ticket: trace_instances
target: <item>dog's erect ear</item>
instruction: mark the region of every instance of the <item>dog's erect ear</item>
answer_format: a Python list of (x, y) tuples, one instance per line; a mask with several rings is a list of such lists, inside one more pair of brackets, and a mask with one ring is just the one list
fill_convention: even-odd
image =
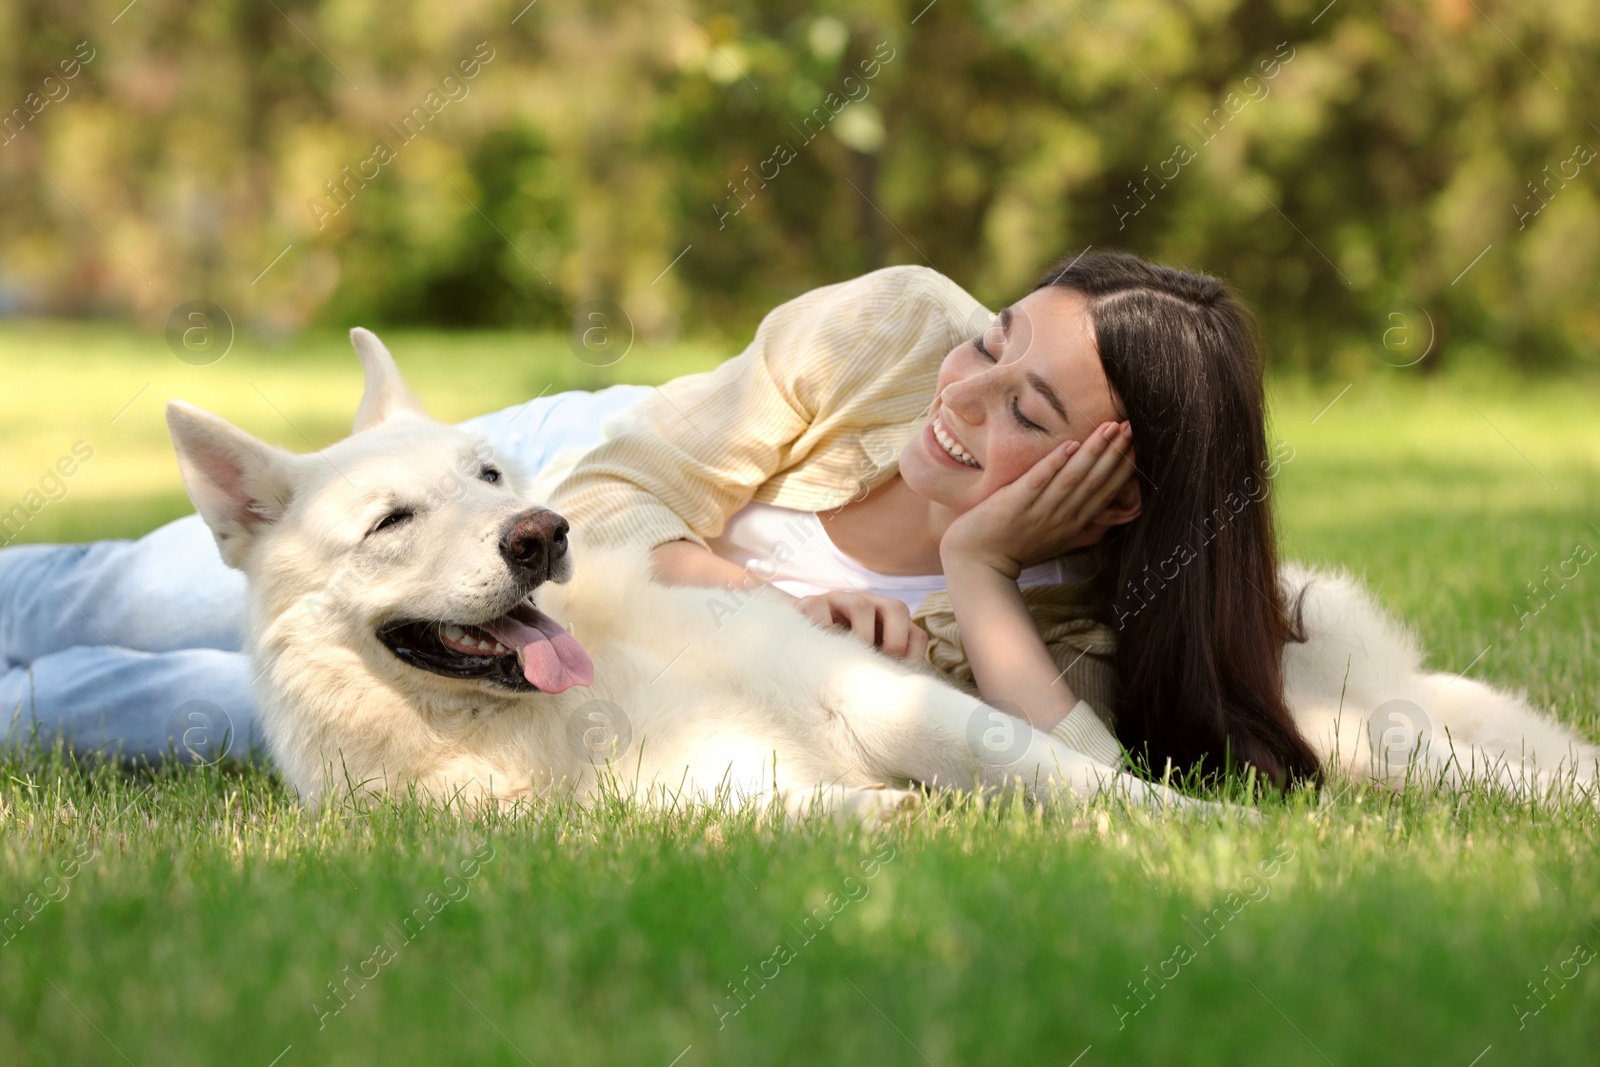
[(350, 337), (362, 363), (365, 377), (365, 389), (352, 431), (360, 432), (374, 427), (394, 417), (429, 418), (420, 403), (406, 386), (392, 357), (378, 337), (369, 330), (358, 327), (351, 330)]
[(291, 499), (294, 455), (267, 445), (215, 415), (175, 399), (166, 406), (167, 420), (185, 486), (200, 515), (212, 530), (225, 563), (241, 569), (249, 548), (260, 531), (281, 518)]

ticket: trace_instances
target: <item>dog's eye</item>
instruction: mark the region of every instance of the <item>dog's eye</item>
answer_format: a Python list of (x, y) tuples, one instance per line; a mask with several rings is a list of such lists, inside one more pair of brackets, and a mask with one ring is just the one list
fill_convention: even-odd
[(412, 519), (415, 514), (408, 510), (398, 510), (388, 514), (369, 530), (368, 537), (384, 530), (398, 526)]
[(491, 467), (484, 467), (480, 472), (480, 479), (490, 484), (497, 484), (501, 481), (502, 475), (498, 469)]

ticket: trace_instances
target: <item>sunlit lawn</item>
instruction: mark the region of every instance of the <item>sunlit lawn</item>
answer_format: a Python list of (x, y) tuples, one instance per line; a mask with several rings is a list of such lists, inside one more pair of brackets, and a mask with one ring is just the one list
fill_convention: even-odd
[[(457, 1063), (809, 1064), (1114, 1063), (1500, 1064), (1593, 1062), (1600, 1043), (1600, 967), (1578, 962), (1600, 948), (1600, 822), (1592, 809), (1523, 809), (1497, 798), (1391, 800), (1354, 788), (1319, 813), (1306, 798), (1268, 805), (1260, 827), (1140, 819), (1099, 809), (1062, 817), (947, 809), (875, 835), (821, 825), (780, 832), (741, 818), (549, 811), (517, 820), (432, 815), (407, 806), (308, 817), (266, 771), (76, 772), (35, 754), (0, 765), (0, 934), (0, 1063), (186, 1064)], [(1581, 542), (1600, 549), (1600, 389), (1585, 380), (1526, 384), (1465, 374), (1431, 378), (1378, 365), (1359, 377), (1275, 383), (1274, 435), (1295, 450), (1277, 483), (1286, 556), (1357, 570), (1422, 634), (1434, 665), (1517, 687), (1600, 740), (1600, 585), (1587, 567), (1522, 626), (1530, 593)], [(0, 329), (0, 508), (10, 508), (80, 439), (95, 453), (26, 527), (24, 540), (133, 536), (186, 510), (159, 409), (180, 395), (289, 448), (305, 450), (341, 435), (360, 395), (356, 360), (341, 337), (273, 349), (242, 345), (210, 368), (179, 363), (161, 341), (95, 327), (11, 326)], [(726, 355), (707, 345), (637, 350), (604, 371), (575, 360), (562, 337), (394, 334), (385, 338), (436, 415), (454, 420), (566, 388), (665, 380)]]

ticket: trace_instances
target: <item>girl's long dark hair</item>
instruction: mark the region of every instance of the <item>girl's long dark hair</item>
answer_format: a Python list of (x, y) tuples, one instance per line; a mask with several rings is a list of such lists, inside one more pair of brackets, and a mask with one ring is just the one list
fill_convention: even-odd
[(1169, 758), (1178, 770), (1221, 771), (1224, 754), (1279, 782), (1318, 776), (1318, 758), (1294, 725), (1283, 691), (1282, 652), (1285, 641), (1305, 639), (1279, 585), (1269, 477), (1278, 467), (1266, 446), (1262, 365), (1251, 322), (1243, 307), (1216, 278), (1151, 264), (1126, 252), (1090, 252), (1058, 263), (1034, 287), (1062, 286), (1085, 297), (1105, 374), (1130, 423), (1142, 502), (1141, 515), (1107, 536), (1110, 621), (1117, 638), (1116, 661), (1121, 690), (1115, 716), (1118, 739), (1159, 774)]

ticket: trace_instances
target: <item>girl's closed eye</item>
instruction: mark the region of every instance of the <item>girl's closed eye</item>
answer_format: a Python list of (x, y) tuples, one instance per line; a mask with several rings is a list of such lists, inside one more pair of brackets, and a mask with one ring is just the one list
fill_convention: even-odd
[[(1010, 403), (1011, 412), (1020, 427), (1034, 433), (1047, 433), (1046, 428), (1027, 418), (1020, 410), (1020, 403), (1016, 397), (1012, 397)], [(990, 362), (997, 362), (996, 356), (984, 343), (983, 335), (981, 334), (972, 339), (973, 348)]]
[(1044, 427), (1032, 421), (1022, 414), (1018, 399), (1014, 397), (1011, 400), (1011, 409), (1020, 426), (1032, 432), (1041, 433), (1047, 432)]

